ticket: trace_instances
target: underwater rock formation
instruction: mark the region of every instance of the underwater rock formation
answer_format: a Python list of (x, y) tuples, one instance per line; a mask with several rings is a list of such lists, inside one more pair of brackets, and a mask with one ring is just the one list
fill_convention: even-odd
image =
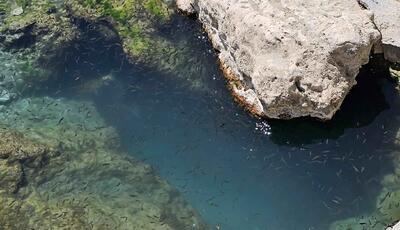
[(371, 0), (359, 0), (363, 5), (374, 13), (374, 21), (377, 27), (382, 35), (382, 50), (386, 59), (392, 62), (400, 62), (400, 5), (400, 1), (396, 0), (381, 0), (377, 1)]
[(10, 131), (6, 129), (1, 129), (0, 134), (0, 189), (10, 193), (16, 193), (22, 184), (28, 180), (24, 177), (28, 172), (36, 169), (40, 169), (43, 165), (45, 165), (48, 158), (55, 155), (54, 150), (43, 145), (40, 145), (24, 138), (22, 134)]
[(376, 29), (367, 11), (362, 9), (356, 1), (337, 0), (333, 1), (278, 1), (219, 1), (209, 0), (185, 1), (177, 0), (178, 5), (182, 10), (195, 8), (203, 25), (216, 49), (220, 52), (219, 57), (223, 70), (230, 83), (234, 96), (254, 114), (271, 118), (288, 119), (303, 116), (316, 117), (322, 119), (330, 119), (339, 108), (343, 100), (349, 91), (356, 83), (355, 78), (359, 71), (360, 66), (367, 63), (372, 46), (380, 39), (380, 33)]
[[(84, 101), (73, 101), (43, 97), (18, 100), (0, 111), (1, 123), (9, 128), (0, 131), (0, 186), (0, 225), (5, 229), (158, 229), (162, 230), (183, 229), (208, 229), (197, 213), (182, 197), (179, 192), (157, 176), (149, 165), (142, 163), (123, 153), (119, 147), (118, 135), (115, 130), (105, 124), (92, 103)], [(21, 168), (25, 179), (21, 179)], [(18, 133), (24, 133), (24, 137)], [(7, 156), (7, 161), (3, 160)]]
[[(129, 0), (125, 1), (109, 0), (94, 1), (90, 0), (80, 0), (62, 1), (44, 0), (28, 1), (0, 1), (0, 49), (15, 54), (20, 54), (25, 58), (20, 61), (28, 79), (27, 85), (41, 88), (39, 83), (49, 78), (49, 72), (52, 73), (51, 77), (57, 76), (56, 71), (68, 73), (69, 69), (65, 69), (65, 62), (72, 58), (78, 58), (73, 54), (83, 48), (92, 50), (97, 48), (96, 43), (107, 43), (108, 52), (113, 49), (120, 51), (119, 58), (127, 58), (130, 63), (139, 65), (143, 68), (157, 72), (168, 73), (180, 80), (186, 81), (188, 85), (194, 89), (204, 90), (204, 84), (197, 81), (187, 70), (195, 67), (198, 60), (191, 54), (190, 41), (184, 38), (173, 37), (161, 31), (166, 28), (170, 28), (174, 17), (174, 10), (166, 1), (158, 0)], [(92, 47), (79, 47), (80, 43), (86, 40), (86, 44), (92, 44)], [(74, 59), (77, 63), (84, 60)], [(17, 8), (18, 14), (14, 13)]]
[[(358, 217), (349, 218), (345, 220), (340, 220), (332, 224), (330, 228), (332, 230), (361, 230), (365, 229), (372, 230), (380, 230), (385, 229), (390, 226), (394, 226), (400, 219), (400, 147), (400, 132), (397, 133), (396, 142), (398, 148), (393, 151), (392, 155), (394, 168), (394, 172), (385, 176), (381, 181), (382, 187), (381, 191), (376, 199), (375, 206), (375, 211), (364, 216)], [(393, 230), (398, 229), (394, 228)]]
[(0, 28), (0, 40), (3, 46), (7, 49), (18, 49), (34, 51), (39, 58), (50, 58), (58, 52), (69, 46), (73, 45), (75, 41), (82, 39), (83, 33), (87, 26), (92, 30), (99, 30), (99, 34), (116, 42), (120, 39), (125, 50), (138, 62), (142, 59), (154, 57), (149, 52), (166, 53), (159, 50), (167, 47), (163, 46), (166, 42), (151, 33), (155, 27), (155, 23), (167, 23), (171, 14), (167, 6), (161, 0), (138, 0), (122, 1), (106, 0), (102, 1), (76, 0), (63, 2), (59, 2), (47, 0), (40, 0), (38, 1), (23, 1), (24, 12), (19, 15), (12, 14), (12, 1), (2, 7), (5, 17)]

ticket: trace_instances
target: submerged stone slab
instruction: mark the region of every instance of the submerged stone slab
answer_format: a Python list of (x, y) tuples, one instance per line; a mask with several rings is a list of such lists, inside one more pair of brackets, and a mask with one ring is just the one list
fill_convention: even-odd
[(392, 62), (396, 62), (400, 63), (400, 1), (396, 0), (360, 0), (361, 4), (370, 10), (374, 13), (374, 21), (376, 25), (380, 31), (382, 35), (382, 46), (385, 58)]
[(56, 229), (146, 229), (168, 230), (183, 229), (204, 230), (209, 229), (195, 209), (186, 201), (180, 192), (158, 176), (152, 167), (123, 152), (120, 146), (117, 130), (107, 125), (92, 102), (50, 98), (51, 97), (34, 97), (19, 100), (0, 108), (0, 229), (35, 229), (39, 230)]
[(248, 109), (254, 114), (271, 118), (287, 119), (305, 116), (311, 116), (326, 120), (331, 118), (339, 108), (348, 92), (356, 83), (355, 78), (361, 66), (368, 62), (371, 49), (374, 43), (380, 39), (380, 34), (373, 24), (369, 11), (362, 9), (356, 1), (341, 0), (281, 1), (263, 1), (259, 0), (243, 1), (219, 0), (178, 0), (177, 5), (183, 11), (190, 9), (195, 9), (214, 46), (219, 52), (219, 59), (223, 70), (230, 83), (230, 87), (235, 97)]

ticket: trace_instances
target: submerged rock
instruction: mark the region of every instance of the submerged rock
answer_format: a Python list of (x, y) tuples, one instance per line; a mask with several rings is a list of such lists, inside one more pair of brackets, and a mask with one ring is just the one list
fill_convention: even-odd
[[(22, 162), (31, 162), (45, 150), (47, 146), (56, 146), (60, 154), (49, 156), (45, 164), (37, 171), (22, 171), (26, 179), (18, 180), (20, 173), (18, 166), (8, 164), (4, 172), (4, 162), (0, 160), (0, 185), (5, 184), (12, 189), (12, 185), (25, 181), (23, 186), (15, 194), (4, 192), (0, 189), (0, 225), (6, 229), (144, 229), (172, 230), (177, 229), (208, 229), (196, 211), (186, 202), (178, 191), (156, 175), (152, 168), (120, 150), (118, 136), (115, 130), (107, 125), (97, 112), (92, 102), (74, 101), (44, 97), (22, 99), (0, 110), (1, 123), (18, 132), (23, 132), (25, 137), (12, 131), (7, 131), (4, 135), (0, 133), (0, 153), (12, 159), (26, 159)], [(43, 143), (36, 145), (32, 140)]]
[(20, 96), (22, 93), (30, 88), (32, 88), (35, 82), (41, 82), (47, 79), (48, 73), (44, 70), (34, 65), (30, 60), (31, 56), (18, 53), (19, 54), (14, 53), (6, 52), (0, 50), (0, 105), (8, 104)]
[(372, 0), (359, 0), (363, 5), (374, 13), (374, 21), (377, 27), (382, 35), (382, 50), (386, 59), (392, 62), (400, 62), (400, 1), (396, 0), (378, 0), (380, 1)]
[(339, 108), (348, 92), (356, 83), (355, 78), (359, 71), (360, 66), (367, 63), (372, 46), (380, 39), (380, 35), (371, 20), (369, 13), (361, 8), (356, 1), (337, 0), (330, 1), (234, 1), (198, 0), (194, 1), (178, 0), (177, 4), (182, 10), (195, 9), (214, 46), (219, 52), (219, 59), (223, 70), (230, 83), (234, 96), (254, 114), (271, 118), (287, 119), (304, 116), (310, 116), (322, 119), (330, 119)]
[[(6, 1), (0, 9), (1, 20), (0, 25), (0, 48), (13, 53), (21, 53), (29, 57), (29, 65), (35, 69), (49, 70), (51, 77), (61, 75), (56, 72), (69, 73), (71, 69), (64, 69), (67, 62), (76, 62), (80, 64), (86, 60), (78, 59), (79, 51), (98, 50), (100, 46), (106, 55), (112, 56), (114, 51), (118, 50), (118, 58), (128, 59), (130, 63), (137, 65), (148, 71), (164, 73), (186, 83), (190, 88), (204, 90), (205, 83), (198, 84), (199, 79), (189, 73), (192, 69), (199, 65), (197, 56), (193, 58), (190, 39), (169, 34), (166, 30), (172, 27), (175, 11), (170, 5), (169, 1), (157, 0), (128, 0), (124, 1), (112, 0), (93, 1), (83, 0), (59, 1), (43, 0), (31, 1), (24, 1), (23, 14), (19, 15), (13, 15), (11, 1)], [(30, 79), (49, 78), (48, 71), (35, 71), (35, 76)], [(33, 86), (41, 86), (39, 81), (32, 80)]]
[(9, 193), (13, 193), (17, 191), (18, 191), (19, 187), (22, 182), (23, 178), (23, 173), (21, 166), (21, 164), (15, 163), (10, 163), (5, 160), (1, 159), (0, 162), (0, 170), (1, 168), (0, 175), (0, 188), (5, 191)]
[[(400, 219), (400, 150), (400, 132), (398, 132), (394, 143), (399, 147), (392, 152), (392, 156), (394, 169), (393, 173), (385, 175), (380, 182), (382, 187), (382, 188), (375, 200), (375, 209), (371, 212), (359, 217), (353, 217), (343, 220), (339, 220), (333, 223), (330, 227), (331, 230), (362, 230), (366, 229), (371, 230), (380, 230), (385, 229), (394, 230), (398, 229), (399, 224), (395, 225)], [(389, 226), (397, 226), (392, 228)]]
[(26, 181), (25, 175), (29, 173), (29, 171), (40, 169), (46, 162), (49, 157), (55, 153), (51, 148), (33, 142), (25, 138), (20, 133), (12, 132), (6, 129), (1, 129), (0, 134), (0, 190), (13, 193), (18, 192), (18, 190), (24, 181)]

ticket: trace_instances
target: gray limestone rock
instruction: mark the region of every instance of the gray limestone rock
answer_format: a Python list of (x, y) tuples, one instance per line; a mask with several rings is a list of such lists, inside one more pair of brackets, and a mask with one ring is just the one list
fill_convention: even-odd
[(339, 108), (348, 92), (356, 83), (355, 79), (361, 66), (367, 63), (373, 44), (380, 40), (380, 34), (371, 19), (372, 15), (369, 11), (362, 8), (357, 1), (340, 0), (280, 1), (267, 1), (255, 0), (243, 1), (221, 0), (178, 0), (177, 5), (184, 12), (189, 6), (196, 9), (200, 20), (208, 33), (213, 45), (219, 52), (219, 59), (223, 70), (230, 83), (233, 94), (242, 104), (254, 114), (265, 117), (284, 119), (306, 116), (316, 117), (325, 120), (330, 119)]
[(399, 222), (393, 226), (386, 229), (387, 230), (399, 230), (400, 228), (400, 222)]
[(400, 63), (400, 1), (396, 0), (360, 0), (361, 4), (365, 7), (370, 10), (374, 13), (374, 21), (377, 27), (382, 35), (382, 46), (384, 55), (387, 60), (392, 62), (396, 62)]

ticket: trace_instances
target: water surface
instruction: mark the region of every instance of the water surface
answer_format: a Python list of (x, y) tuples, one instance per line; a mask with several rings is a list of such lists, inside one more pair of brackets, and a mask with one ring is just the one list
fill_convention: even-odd
[[(187, 199), (213, 228), (235, 230), (266, 230), (327, 229), (333, 221), (349, 217), (364, 215), (373, 211), (376, 197), (381, 188), (380, 183), (382, 176), (393, 170), (390, 155), (395, 147), (393, 143), (400, 124), (400, 99), (393, 83), (387, 79), (387, 73), (374, 65), (365, 66), (358, 77), (359, 83), (346, 100), (342, 108), (331, 122), (324, 123), (310, 119), (299, 119), (290, 121), (261, 120), (251, 116), (234, 102), (227, 88), (223, 77), (216, 64), (216, 56), (197, 23), (190, 21), (183, 22), (177, 18), (178, 23), (162, 33), (178, 41), (184, 38), (193, 54), (195, 66), (185, 66), (170, 73), (161, 73), (138, 66), (120, 64), (121, 59), (114, 54), (107, 53), (99, 59), (97, 55), (75, 54), (94, 63), (90, 69), (86, 65), (67, 63), (69, 72), (61, 74), (46, 93), (53, 97), (64, 97), (77, 100), (92, 99), (106, 122), (117, 129), (124, 148), (134, 156), (152, 165), (161, 176), (181, 191)], [(88, 81), (71, 77), (71, 72), (89, 75), (94, 78), (111, 74), (113, 79), (89, 85)], [(96, 50), (106, 50), (100, 43)], [(83, 47), (93, 45), (82, 43)]]

